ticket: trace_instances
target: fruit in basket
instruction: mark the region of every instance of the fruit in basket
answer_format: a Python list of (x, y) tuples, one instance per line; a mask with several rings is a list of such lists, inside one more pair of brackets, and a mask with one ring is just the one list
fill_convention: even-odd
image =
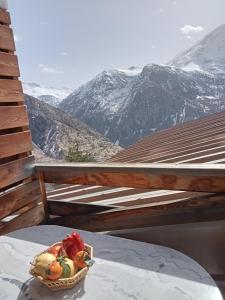
[(62, 253), (63, 249), (62, 244), (57, 244), (59, 245), (54, 245), (48, 249), (48, 253), (50, 253), (54, 255), (56, 257), (57, 257)]
[(46, 270), (47, 270), (52, 263), (56, 261), (56, 257), (52, 254), (48, 253), (43, 253), (36, 257), (36, 258), (33, 269), (34, 273), (43, 277), (43, 278), (47, 278)]
[(77, 267), (81, 269), (83, 268), (92, 266), (94, 262), (89, 255), (90, 254), (86, 251), (78, 251), (74, 259), (74, 263)]
[(46, 271), (46, 278), (50, 280), (56, 280), (60, 278), (63, 272), (63, 268), (59, 262), (58, 261), (54, 261), (48, 268)]
[(68, 278), (74, 276), (77, 272), (78, 270), (77, 266), (75, 266), (73, 261), (68, 258), (64, 258), (62, 259), (61, 259), (60, 263), (63, 268), (63, 272), (61, 276), (61, 278)]
[(85, 246), (84, 247), (84, 243), (79, 234), (75, 232), (74, 232), (70, 235), (69, 235), (62, 241), (63, 247), (64, 248), (67, 255), (70, 259), (74, 260), (77, 253), (78, 252), (84, 250)]

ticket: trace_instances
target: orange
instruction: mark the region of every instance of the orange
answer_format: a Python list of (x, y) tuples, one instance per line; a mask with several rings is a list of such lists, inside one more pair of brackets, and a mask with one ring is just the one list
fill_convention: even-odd
[(77, 253), (75, 257), (74, 262), (77, 267), (82, 269), (83, 268), (87, 266), (87, 263), (90, 259), (89, 254), (85, 251), (81, 251), (77, 252)]
[(47, 279), (52, 280), (56, 280), (61, 277), (61, 276), (63, 272), (63, 268), (60, 264), (60, 263), (56, 261), (52, 263), (49, 267), (46, 272), (46, 275)]

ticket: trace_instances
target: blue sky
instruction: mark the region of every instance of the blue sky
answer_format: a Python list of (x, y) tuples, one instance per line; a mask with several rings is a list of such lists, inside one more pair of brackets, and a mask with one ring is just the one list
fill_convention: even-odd
[(98, 73), (105, 69), (122, 68), (127, 68), (131, 66), (143, 66), (149, 63), (165, 63), (175, 56), (180, 51), (190, 46), (206, 34), (218, 26), (225, 23), (225, 0), (219, 0), (82, 0), (8, 0), (16, 42), (17, 52), (19, 58), (22, 80), (28, 82), (35, 82), (43, 85), (59, 87), (64, 86), (74, 88), (91, 79)]

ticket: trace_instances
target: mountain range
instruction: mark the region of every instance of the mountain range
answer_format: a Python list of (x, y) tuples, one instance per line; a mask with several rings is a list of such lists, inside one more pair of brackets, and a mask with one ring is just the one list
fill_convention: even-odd
[(59, 88), (53, 87), (47, 87), (31, 82), (23, 82), (23, 87), (24, 93), (32, 96), (49, 104), (53, 106), (57, 107), (60, 102), (67, 96), (72, 92), (72, 90), (66, 87)]
[(29, 95), (25, 95), (25, 101), (27, 106), (30, 128), (34, 145), (34, 151), (41, 160), (43, 160), (43, 154), (44, 154), (54, 159), (65, 159), (70, 148), (74, 151), (78, 151), (83, 155), (85, 155), (96, 161), (103, 161), (112, 156), (122, 149), (121, 147), (114, 145), (107, 139), (75, 118), (70, 116), (58, 109), (48, 104)]
[[(99, 132), (115, 144), (123, 147), (127, 147), (148, 134), (209, 114), (215, 113), (225, 109), (225, 25), (221, 25), (193, 46), (179, 54), (166, 65), (150, 64), (143, 67), (131, 67), (127, 69), (104, 70), (90, 81), (77, 88), (71, 94), (69, 89), (63, 90), (51, 88), (44, 88), (35, 84), (24, 84), (25, 90), (30, 94), (52, 105), (57, 106), (60, 110), (54, 110), (50, 118), (57, 115), (62, 116), (62, 110), (71, 121), (75, 117), (74, 130), (79, 119), (92, 129), (87, 129), (94, 133)], [(48, 131), (44, 141), (36, 135), (37, 144), (44, 152), (49, 154), (53, 157), (63, 157), (58, 149), (54, 155), (54, 143), (48, 140)], [(51, 109), (42, 105), (42, 118), (46, 117), (45, 125), (48, 125), (48, 114)], [(52, 101), (50, 97), (55, 97), (58, 99)], [(37, 125), (33, 124), (33, 132)], [(64, 146), (62, 152), (65, 152), (65, 142)]]
[(104, 71), (87, 83), (76, 89), (59, 104), (59, 108), (82, 121), (108, 138), (114, 143), (126, 147), (141, 138), (156, 131), (173, 126), (177, 124), (225, 109), (225, 25), (221, 25), (191, 48), (179, 54), (166, 65), (149, 64), (142, 68), (138, 68), (132, 67), (126, 70), (116, 69), (117, 70)]

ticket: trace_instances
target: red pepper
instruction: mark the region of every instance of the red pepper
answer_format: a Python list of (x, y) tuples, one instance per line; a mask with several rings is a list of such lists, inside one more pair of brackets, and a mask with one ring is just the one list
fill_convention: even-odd
[(77, 252), (82, 251), (85, 249), (84, 243), (79, 234), (75, 232), (74, 232), (62, 241), (63, 245), (63, 247), (65, 250), (67, 254), (70, 259), (74, 260), (77, 253)]

